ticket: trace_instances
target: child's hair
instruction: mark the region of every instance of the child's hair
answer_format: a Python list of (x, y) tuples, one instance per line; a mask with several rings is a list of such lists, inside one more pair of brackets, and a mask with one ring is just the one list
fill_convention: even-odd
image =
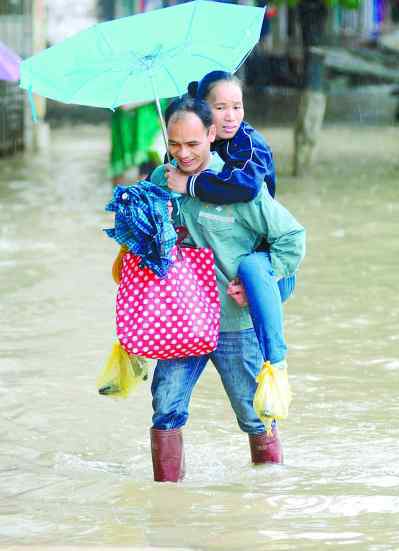
[(238, 85), (242, 91), (243, 85), (239, 78), (234, 75), (234, 74), (219, 70), (216, 70), (206, 74), (200, 81), (193, 81), (189, 83), (187, 90), (189, 96), (195, 98), (199, 99), (204, 100), (208, 97), (213, 88), (217, 86), (221, 82), (232, 82)]
[(165, 111), (165, 123), (168, 124), (172, 116), (176, 116), (179, 117), (179, 114), (188, 113), (192, 112), (197, 115), (202, 122), (205, 128), (209, 129), (213, 122), (211, 109), (206, 101), (185, 95), (172, 101)]

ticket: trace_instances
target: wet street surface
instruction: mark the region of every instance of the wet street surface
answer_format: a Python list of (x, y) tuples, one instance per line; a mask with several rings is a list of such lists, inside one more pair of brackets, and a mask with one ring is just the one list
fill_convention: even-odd
[(187, 478), (179, 485), (153, 483), (148, 429), (151, 424), (150, 381), (144, 382), (129, 399), (118, 401), (97, 394), (95, 382), (115, 339), (114, 316), (116, 288), (111, 276), (111, 265), (118, 248), (101, 230), (112, 225), (111, 215), (103, 210), (113, 191), (105, 175), (109, 145), (108, 127), (81, 126), (53, 129), (49, 151), (0, 160), (0, 283), (1, 287), (0, 392), (1, 431), (0, 464), (0, 545), (74, 545), (123, 545), (135, 548), (225, 551), (339, 548), (379, 551), (399, 549), (399, 381), (399, 287), (398, 280), (399, 191), (398, 128), (330, 127), (323, 131), (319, 159), (310, 176), (297, 180), (290, 176), (292, 131), (275, 127), (264, 132), (274, 152), (279, 174), (278, 197), (308, 229), (308, 255), (298, 274), (297, 294), (285, 306), (289, 372), (294, 397), (289, 417), (280, 427), (286, 464), (254, 468), (250, 463), (247, 437), (238, 428), (214, 368), (209, 364), (194, 393), (189, 422), (185, 430)]

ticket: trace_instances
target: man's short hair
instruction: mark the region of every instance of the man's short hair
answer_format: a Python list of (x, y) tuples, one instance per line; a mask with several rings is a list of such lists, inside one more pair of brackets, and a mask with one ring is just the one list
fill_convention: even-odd
[(173, 115), (178, 117), (181, 112), (181, 114), (188, 113), (192, 113), (196, 114), (203, 124), (206, 129), (209, 129), (213, 123), (213, 119), (211, 109), (209, 105), (206, 101), (190, 97), (186, 95), (172, 101), (172, 102), (167, 108), (165, 112), (165, 121), (167, 126)]

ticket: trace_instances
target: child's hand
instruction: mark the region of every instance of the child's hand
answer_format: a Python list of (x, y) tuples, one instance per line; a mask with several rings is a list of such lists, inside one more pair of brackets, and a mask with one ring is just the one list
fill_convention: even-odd
[(227, 290), (227, 294), (233, 299), (237, 302), (237, 304), (241, 307), (247, 306), (248, 302), (247, 303), (247, 298), (245, 290), (243, 286), (239, 281), (240, 280), (235, 279), (235, 280), (229, 282)]
[(165, 175), (167, 179), (167, 183), (168, 187), (171, 191), (176, 192), (183, 194), (187, 194), (187, 185), (188, 177), (185, 175), (178, 169), (169, 164), (165, 166)]

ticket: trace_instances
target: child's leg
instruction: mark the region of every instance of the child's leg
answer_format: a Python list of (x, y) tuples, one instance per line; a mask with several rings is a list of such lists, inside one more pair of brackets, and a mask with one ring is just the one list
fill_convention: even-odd
[[(246, 256), (239, 265), (238, 276), (246, 292), (248, 304), (254, 327), (264, 359), (273, 364), (283, 360), (286, 355), (287, 349), (284, 337), (283, 325), (282, 297), (280, 293), (280, 289), (272, 268), (268, 253), (258, 252)], [(288, 292), (293, 290), (294, 286), (292, 281), (287, 285), (282, 284), (285, 300), (289, 297)]]

